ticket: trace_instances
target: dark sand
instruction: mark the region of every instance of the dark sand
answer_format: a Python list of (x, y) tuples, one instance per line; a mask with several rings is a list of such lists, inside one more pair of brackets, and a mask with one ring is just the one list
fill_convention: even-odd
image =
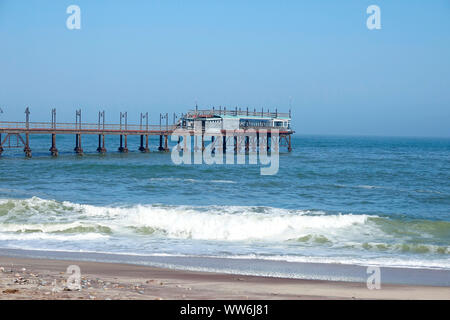
[[(0, 255), (0, 299), (191, 299), (450, 299), (450, 287), (402, 285), (382, 285), (380, 290), (369, 290), (365, 283), (324, 281), (235, 275), (203, 272), (184, 271), (133, 265), (109, 263), (4, 257)], [(69, 265), (78, 265), (81, 270), (81, 290), (67, 291), (67, 281), (69, 275), (65, 272)]]

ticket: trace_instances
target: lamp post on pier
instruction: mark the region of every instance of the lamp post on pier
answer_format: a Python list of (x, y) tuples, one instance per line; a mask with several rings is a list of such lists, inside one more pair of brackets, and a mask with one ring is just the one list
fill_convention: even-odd
[(76, 135), (76, 145), (74, 150), (78, 155), (82, 155), (83, 153), (81, 137), (82, 122), (82, 118), (81, 109), (77, 110), (76, 111), (76, 121), (75, 125)]
[[(127, 112), (122, 113), (121, 111), (120, 113), (120, 132), (121, 130), (120, 139), (120, 146), (118, 149), (119, 152), (126, 153), (128, 152), (127, 143), (127, 133), (126, 135), (127, 127)], [(122, 119), (124, 119), (125, 129), (125, 134), (121, 134), (123, 133), (122, 124)], [(123, 143), (123, 136), (124, 138), (124, 146)]]
[(32, 154), (31, 155), (31, 150), (29, 144), (29, 117), (30, 113), (29, 108), (28, 106), (25, 111), (26, 117), (26, 130), (25, 137), (26, 135), (24, 151), (27, 158), (31, 158)]
[(98, 152), (103, 154), (106, 153), (105, 140), (105, 133), (104, 135), (105, 127), (105, 111), (103, 110), (104, 111), (99, 111), (98, 116), (98, 128), (99, 132), (101, 129), (103, 132), (103, 133), (98, 135), (98, 146), (97, 150)]
[(141, 113), (140, 116), (140, 129), (141, 131), (144, 130), (143, 126), (143, 122), (144, 118), (146, 122), (145, 125), (145, 130), (146, 132), (145, 137), (146, 141), (145, 146), (144, 148), (144, 135), (141, 135), (140, 138), (140, 144), (139, 151), (146, 153), (150, 152), (149, 151), (148, 142), (148, 131), (149, 127), (148, 122), (149, 122), (148, 117), (148, 112), (144, 113), (146, 114)]
[(56, 130), (56, 108), (52, 108), (51, 112), (52, 114), (52, 121), (51, 126), (53, 130), (52, 135), (52, 144), (50, 149), (48, 150), (50, 151), (52, 156), (55, 157), (59, 156), (58, 155), (58, 150), (56, 147), (56, 134), (54, 130)]

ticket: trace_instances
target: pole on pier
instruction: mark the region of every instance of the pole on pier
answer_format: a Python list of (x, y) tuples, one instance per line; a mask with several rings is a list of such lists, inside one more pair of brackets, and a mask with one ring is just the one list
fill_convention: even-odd
[(82, 120), (81, 113), (81, 109), (77, 110), (76, 111), (76, 130), (80, 131), (78, 132), (80, 133), (76, 133), (76, 145), (74, 149), (74, 150), (78, 155), (82, 155), (83, 153), (82, 144), (81, 140), (82, 140), (81, 136)]
[[(122, 123), (122, 119), (124, 119), (125, 125), (125, 131), (127, 131), (127, 112), (122, 113), (121, 111), (120, 114), (120, 132), (121, 130), (120, 139), (120, 146), (118, 149), (119, 152), (126, 153), (128, 152), (127, 143), (127, 134), (123, 135)], [(123, 144), (124, 141), (124, 146)], [(124, 136), (124, 140), (123, 138)]]
[(56, 127), (56, 108), (53, 108), (52, 111), (52, 129), (54, 129), (55, 131)]
[(140, 135), (140, 144), (139, 151), (146, 153), (150, 152), (149, 151), (148, 142), (148, 112), (144, 114), (142, 113), (141, 112), (140, 121), (140, 128), (141, 132), (144, 128), (143, 127), (143, 119), (146, 119), (146, 125), (145, 130), (147, 134), (145, 136), (146, 142), (144, 148), (144, 135)]
[[(140, 137), (140, 146), (138, 150), (142, 152), (146, 151), (145, 150), (144, 145), (144, 135), (141, 134)], [(140, 131), (144, 130), (143, 129), (143, 118), (146, 116), (142, 113), (140, 113)]]
[(24, 149), (25, 155), (27, 158), (31, 158), (32, 155), (31, 150), (29, 144), (29, 116), (30, 112), (28, 106), (25, 111), (26, 117), (26, 128), (27, 130), (25, 134), (26, 139), (25, 140), (25, 145)]
[(100, 153), (106, 153), (105, 142), (105, 136), (104, 132), (105, 128), (105, 111), (99, 111), (98, 120), (98, 129), (103, 131), (103, 133), (98, 135), (98, 146), (97, 151)]
[(160, 112), (160, 123), (159, 125), (160, 129), (159, 144), (158, 151), (163, 151), (164, 149), (162, 145), (162, 138), (163, 140), (162, 133), (162, 122), (163, 116)]
[[(52, 133), (51, 144), (52, 142), (51, 147), (49, 150), (50, 151), (52, 156), (55, 157), (59, 156), (58, 155), (58, 150), (56, 147), (56, 136), (55, 132)], [(56, 128), (56, 110), (54, 107), (51, 111), (52, 115), (52, 119), (51, 126), (54, 131)]]
[[(158, 149), (160, 151), (165, 151), (165, 152), (169, 151), (168, 146), (168, 113), (164, 114), (166, 115), (160, 114), (160, 141)], [(165, 133), (163, 134), (162, 125), (162, 120), (165, 119), (166, 121), (166, 126)], [(164, 140), (165, 140), (164, 144), (164, 148), (163, 145), (163, 135), (164, 135)]]
[(167, 152), (169, 151), (168, 144), (168, 133), (169, 129), (168, 125), (169, 121), (169, 116), (167, 112), (165, 116), (166, 122), (166, 132), (164, 146), (164, 151)]

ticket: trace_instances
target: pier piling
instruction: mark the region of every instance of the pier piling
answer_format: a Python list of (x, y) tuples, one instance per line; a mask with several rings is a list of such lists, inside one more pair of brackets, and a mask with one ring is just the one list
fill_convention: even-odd
[(142, 152), (144, 152), (145, 148), (144, 147), (144, 136), (142, 135), (140, 135), (140, 146), (138, 150)]
[(168, 143), (168, 135), (163, 136), (165, 137), (164, 142), (164, 150), (162, 151), (166, 152), (169, 152)]
[(100, 153), (106, 153), (107, 151), (105, 147), (105, 136), (104, 134), (100, 134), (99, 136), (98, 134), (98, 146), (97, 151)]
[(82, 141), (81, 134), (76, 134), (76, 141), (74, 150), (77, 154), (81, 156), (82, 154), (83, 156)]
[(159, 137), (159, 145), (158, 150), (160, 151), (164, 151), (164, 149), (162, 145), (163, 141), (163, 137), (161, 134)]
[(25, 136), (26, 136), (25, 141), (25, 145), (24, 149), (25, 155), (27, 158), (31, 158), (32, 156), (31, 147), (30, 149), (29, 142), (29, 133), (26, 133)]
[(148, 141), (148, 135), (145, 135), (145, 148), (144, 145), (144, 135), (141, 135), (140, 138), (140, 146), (138, 150), (144, 153), (148, 153), (149, 152)]
[(127, 135), (120, 135), (120, 147), (118, 149), (119, 152), (124, 153), (128, 153), (127, 140)]
[(56, 134), (53, 133), (52, 136), (52, 144), (50, 149), (48, 150), (50, 151), (52, 156), (55, 157), (59, 156), (58, 155), (58, 149), (56, 147)]

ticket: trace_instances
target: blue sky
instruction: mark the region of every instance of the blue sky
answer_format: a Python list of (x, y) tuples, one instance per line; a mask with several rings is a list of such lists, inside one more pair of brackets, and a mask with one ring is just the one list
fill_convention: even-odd
[[(25, 106), (30, 106), (32, 121), (49, 121), (51, 108), (56, 107), (60, 121), (74, 121), (76, 108), (82, 107), (84, 120), (96, 122), (98, 109), (106, 110), (107, 121), (118, 122), (120, 111), (128, 111), (130, 122), (139, 122), (139, 112), (149, 111), (152, 123), (159, 122), (159, 112), (184, 112), (198, 102), (200, 107), (215, 105), (287, 110), (292, 96), (293, 124), (298, 133), (412, 136), (450, 136), (450, 0), (421, 1), (403, 0), (291, 1), (206, 1), (97, 1), (93, 0), (45, 1), (0, 0), (0, 106), (4, 111), (0, 120), (23, 120)], [(71, 3), (81, 7), (81, 30), (67, 30), (66, 25), (66, 9)], [(368, 31), (366, 7), (376, 3), (381, 9), (381, 30)]]

